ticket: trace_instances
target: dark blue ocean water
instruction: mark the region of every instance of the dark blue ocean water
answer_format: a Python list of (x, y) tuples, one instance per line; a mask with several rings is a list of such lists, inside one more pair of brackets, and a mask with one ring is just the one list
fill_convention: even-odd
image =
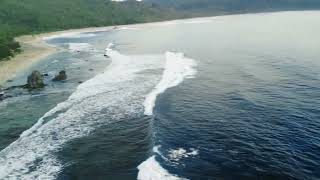
[[(110, 31), (91, 33), (95, 35), (53, 39), (48, 42), (64, 47), (65, 51), (53, 55), (35, 65), (26, 74), (35, 68), (48, 72), (55, 73), (65, 68), (71, 77), (65, 83), (53, 83), (48, 80), (49, 86), (43, 91), (30, 93), (26, 92), (0, 103), (1, 112), (0, 145), (0, 175), (1, 179), (115, 179), (119, 180), (136, 179), (140, 173), (172, 175), (153, 179), (284, 179), (320, 179), (320, 149), (320, 63), (319, 59), (320, 35), (320, 24), (317, 20), (320, 13), (307, 11), (228, 16), (207, 19), (189, 20), (150, 25), (144, 25), (126, 29), (122, 28)], [(197, 73), (193, 79), (186, 78), (179, 84), (158, 95), (152, 117), (145, 115), (143, 103), (146, 97), (160, 81), (163, 75), (166, 51), (181, 52), (195, 61)], [(18, 140), (19, 135), (60, 102), (63, 102), (57, 110), (45, 117), (45, 124)], [(102, 56), (108, 43), (115, 43), (113, 49), (121, 54), (110, 59)], [(68, 49), (68, 43), (89, 43), (79, 52)], [(144, 163), (152, 156), (156, 157), (148, 169), (138, 170), (138, 166)], [(13, 83), (24, 82), (23, 72)], [(78, 87), (78, 81), (89, 80)], [(7, 147), (12, 141), (16, 142)]]

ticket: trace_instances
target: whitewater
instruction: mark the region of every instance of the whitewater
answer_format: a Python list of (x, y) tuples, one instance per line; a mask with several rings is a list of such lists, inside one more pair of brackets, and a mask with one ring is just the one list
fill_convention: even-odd
[[(153, 115), (153, 110), (155, 106), (157, 97), (168, 89), (176, 86), (183, 82), (184, 79), (189, 78), (194, 78), (196, 73), (196, 68), (195, 70), (196, 62), (192, 59), (186, 58), (183, 53), (166, 52), (166, 62), (162, 78), (155, 88), (148, 94), (144, 102), (145, 109), (144, 114), (149, 116)], [(175, 175), (171, 175), (168, 171), (161, 167), (161, 165), (156, 161), (156, 157), (157, 156), (153, 155), (140, 165), (138, 167), (139, 170), (138, 177), (139, 180), (161, 180), (165, 179), (169, 180), (184, 179), (179, 177)], [(155, 146), (153, 149), (154, 153), (160, 153)]]
[[(93, 78), (79, 85), (75, 92), (65, 101), (59, 104), (41, 117), (35, 125), (22, 133), (18, 139), (0, 152), (0, 179), (56, 179), (59, 174), (66, 165), (60, 162), (56, 155), (63, 147), (66, 144), (72, 140), (86, 136), (99, 127), (109, 123), (127, 119), (129, 117), (138, 117), (142, 114), (151, 115), (156, 102), (156, 97), (167, 89), (175, 86), (182, 82), (184, 78), (191, 78), (195, 73), (194, 67), (196, 63), (191, 59), (185, 58), (182, 53), (170, 52), (166, 52), (165, 55), (124, 55), (113, 49), (114, 44), (110, 43), (106, 49), (106, 55), (111, 58), (111, 64), (107, 67), (103, 73), (97, 75)], [(163, 169), (155, 160), (153, 156), (139, 166), (139, 175), (138, 179), (146, 179), (146, 171), (152, 170), (147, 177), (150, 179), (159, 179), (159, 173), (163, 176), (169, 176), (167, 171)], [(91, 48), (91, 44), (70, 44), (68, 48), (75, 52), (79, 47), (82, 50), (86, 48)], [(149, 71), (152, 69), (164, 69), (161, 81), (157, 73), (153, 74), (143, 75), (144, 71)], [(143, 167), (147, 162), (151, 165)]]
[[(12, 91), (13, 98), (8, 98), (0, 103), (1, 126), (0, 131), (0, 179), (159, 179), (276, 179), (319, 179), (317, 168), (320, 164), (319, 153), (319, 96), (319, 35), (320, 25), (315, 17), (319, 17), (320, 12), (282, 12), (273, 13), (237, 15), (149, 24), (122, 27), (106, 30), (73, 34), (65, 34), (60, 38), (48, 38), (48, 43), (56, 45), (63, 51), (46, 58), (20, 74), (9, 85), (24, 83), (27, 75), (35, 69), (48, 74), (45, 78), (47, 86), (43, 90), (30, 92), (19, 90)], [(51, 82), (51, 78), (63, 68), (68, 74), (68, 80), (63, 82)]]

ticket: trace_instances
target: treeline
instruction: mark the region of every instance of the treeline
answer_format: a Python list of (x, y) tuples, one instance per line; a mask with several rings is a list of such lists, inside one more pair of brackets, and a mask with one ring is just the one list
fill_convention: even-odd
[(4, 60), (9, 59), (9, 58), (14, 56), (15, 54), (20, 52), (21, 51), (20, 46), (21, 45), (17, 42), (11, 37), (0, 37), (0, 59)]
[(20, 46), (18, 42), (14, 41), (13, 37), (17, 34), (15, 34), (10, 32), (10, 28), (8, 26), (8, 29), (5, 29), (5, 27), (0, 27), (0, 60), (3, 59), (7, 59), (13, 56), (17, 53), (20, 52)]
[(131, 0), (124, 2), (113, 2), (109, 0), (0, 0), (0, 60), (4, 60), (20, 51), (20, 47), (18, 43), (14, 41), (14, 37), (21, 35), (68, 29), (101, 26), (138, 23), (168, 19), (174, 17), (178, 17), (176, 12), (168, 8), (162, 8), (151, 3), (142, 3)]
[[(14, 37), (21, 34), (25, 32), (26, 31), (23, 31), (19, 28), (15, 26), (12, 26), (6, 23), (2, 20), (1, 15), (0, 16), (0, 60), (5, 60), (15, 55), (15, 54), (20, 52), (20, 47), (19, 43), (14, 40)], [(2, 10), (1, 9), (2, 7), (0, 6), (0, 15)]]
[(226, 12), (242, 11), (251, 10), (249, 11), (262, 10), (266, 10), (279, 9), (283, 10), (290, 9), (319, 9), (320, 5), (320, 0), (145, 0), (147, 1), (156, 3), (165, 6), (169, 7), (173, 7), (179, 10), (196, 10), (198, 9), (204, 11), (207, 9), (213, 9), (213, 8), (222, 10)]
[(182, 13), (189, 17), (210, 16), (218, 15), (237, 14), (246, 13), (267, 12), (289, 10), (316, 10), (320, 9), (320, 0), (143, 0), (149, 2), (154, 3), (163, 7), (167, 7), (174, 8), (177, 12)]

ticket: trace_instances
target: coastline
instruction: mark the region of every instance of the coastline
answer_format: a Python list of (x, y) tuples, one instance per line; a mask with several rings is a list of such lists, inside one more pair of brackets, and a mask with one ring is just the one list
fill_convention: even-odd
[(131, 25), (122, 25), (120, 26), (93, 27), (87, 28), (66, 30), (43, 33), (35, 35), (26, 35), (20, 36), (15, 38), (16, 41), (20, 43), (22, 52), (16, 55), (10, 59), (5, 61), (0, 61), (0, 88), (4, 84), (9, 80), (13, 79), (17, 73), (29, 67), (33, 64), (52, 54), (61, 50), (57, 47), (51, 44), (46, 43), (46, 40), (53, 38), (62, 37), (66, 37), (82, 33), (91, 32), (104, 31), (111, 30), (115, 27), (127, 26), (127, 27)]
[[(214, 177), (253, 177), (279, 171), (272, 177), (289, 178), (294, 177), (303, 179), (311, 176), (308, 170), (318, 166), (312, 162), (318, 151), (312, 149), (307, 152), (309, 156), (305, 157), (298, 143), (308, 146), (315, 145), (317, 137), (304, 140), (316, 130), (317, 115), (313, 116), (317, 109), (317, 90), (313, 83), (317, 80), (317, 52), (311, 54), (310, 48), (317, 48), (317, 30), (320, 26), (313, 18), (318, 16), (305, 16), (302, 12), (301, 16), (288, 16), (273, 18), (259, 16), (251, 17), (220, 18), (216, 21), (211, 18), (159, 23), (147, 25), (125, 26), (103, 32), (89, 33), (103, 29), (98, 28), (53, 32), (22, 39), (25, 43), (38, 39), (38, 45), (50, 46), (52, 41), (46, 41), (52, 38), (71, 36), (65, 39), (51, 39), (64, 47), (52, 47), (54, 52), (46, 58), (36, 59), (34, 64), (17, 75), (13, 82), (21, 82), (33, 68), (49, 74), (44, 80), (49, 85), (42, 90), (29, 91), (22, 89), (4, 91), (4, 95), (14, 95), (0, 102), (1, 117), (3, 124), (1, 129), (0, 172), (0, 179), (11, 178), (41, 179), (77, 178), (85, 177), (113, 179), (122, 178), (144, 180), (156, 178), (163, 179), (192, 179)], [(62, 68), (66, 68), (69, 76), (66, 82), (51, 82), (51, 78)], [(257, 158), (249, 165), (256, 168), (248, 168), (246, 161), (250, 161), (250, 156), (246, 156), (246, 152), (254, 152)], [(302, 126), (291, 121), (300, 122), (307, 127), (302, 129), (299, 137), (290, 135)], [(268, 155), (254, 145), (272, 146)], [(205, 137), (213, 135), (213, 130), (223, 137), (216, 141)], [(217, 159), (217, 155), (231, 164), (212, 163)], [(286, 148), (277, 141), (277, 137), (284, 137), (288, 139), (279, 138), (290, 148)], [(270, 159), (274, 153), (276, 157), (281, 151), (283, 162), (276, 158)], [(306, 26), (292, 32), (292, 28), (302, 23)], [(237, 143), (233, 148), (229, 145), (232, 141), (252, 143)], [(302, 167), (298, 172), (292, 164), (292, 158), (297, 167)], [(283, 123), (278, 126), (274, 119), (280, 119)], [(292, 34), (300, 37), (291, 41)], [(269, 113), (270, 121), (264, 120)], [(227, 172), (234, 167), (234, 173)], [(78, 32), (88, 32), (79, 36)], [(101, 56), (104, 51), (107, 57)], [(81, 44), (86, 45), (82, 50)], [(308, 118), (301, 118), (306, 114)], [(270, 169), (268, 164), (274, 165)], [(221, 169), (227, 173), (220, 173)], [(290, 128), (294, 131), (285, 131)]]
[(14, 78), (17, 73), (29, 67), (34, 63), (39, 61), (44, 58), (54, 53), (59, 51), (59, 48), (53, 45), (46, 43), (45, 40), (56, 37), (60, 37), (86, 32), (91, 32), (103, 30), (108, 30), (113, 28), (111, 27), (103, 27), (99, 28), (94, 28), (74, 29), (61, 31), (51, 32), (34, 35), (26, 35), (20, 36), (15, 38), (16, 41), (20, 43), (22, 52), (16, 55), (10, 59), (5, 61), (0, 61), (0, 87), (7, 81)]
[(262, 15), (267, 13), (271, 14), (280, 13), (296, 12), (294, 11), (280, 11), (276, 12), (264, 12), (258, 13), (238, 14), (234, 14), (218, 16), (200, 17), (181, 19), (170, 20), (155, 22), (149, 22), (136, 24), (120, 25), (109, 26), (99, 27), (92, 27), (77, 29), (72, 29), (45, 33), (34, 35), (27, 35), (19, 36), (14, 39), (19, 42), (23, 51), (9, 60), (5, 61), (0, 61), (0, 87), (7, 81), (14, 78), (17, 73), (29, 67), (34, 63), (39, 61), (44, 58), (54, 53), (59, 51), (59, 48), (53, 45), (46, 43), (45, 39), (46, 40), (59, 37), (66, 37), (82, 33), (85, 33), (112, 30), (116, 28), (130, 27), (149, 26), (154, 26), (173, 23), (181, 23), (191, 21), (213, 20), (219, 18), (234, 16), (256, 14), (260, 14)]
[(53, 45), (46, 43), (46, 40), (59, 37), (66, 37), (82, 33), (91, 32), (106, 31), (114, 29), (116, 27), (127, 27), (139, 25), (154, 24), (152, 23), (144, 23), (142, 24), (121, 25), (117, 26), (93, 27), (77, 29), (73, 29), (43, 33), (35, 35), (26, 35), (20, 36), (15, 38), (16, 41), (20, 43), (22, 52), (16, 55), (8, 60), (4, 61), (0, 61), (0, 88), (4, 84), (9, 80), (13, 79), (17, 73), (29, 67), (34, 63), (39, 61), (44, 58), (60, 50), (59, 48)]
[(57, 49), (52, 46), (50, 46), (36, 36), (30, 36), (32, 35), (28, 36), (24, 36), (18, 37), (15, 39), (20, 43), (22, 50), (22, 52), (18, 54), (9, 60), (5, 61), (0, 61), (0, 85), (2, 85), (7, 81), (15, 77), (16, 73), (25, 69), (29, 67), (35, 62), (55, 52)]

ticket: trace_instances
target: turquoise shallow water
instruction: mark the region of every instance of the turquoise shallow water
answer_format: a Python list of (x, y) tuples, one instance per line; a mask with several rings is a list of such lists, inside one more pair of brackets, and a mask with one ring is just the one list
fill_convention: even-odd
[[(52, 83), (47, 79), (48, 86), (42, 91), (29, 92), (21, 91), (13, 92), (15, 96), (0, 103), (0, 146), (2, 150), (0, 154), (0, 177), (7, 179), (17, 177), (23, 179), (136, 179), (139, 173), (168, 173), (165, 179), (176, 177), (191, 179), (319, 179), (320, 175), (317, 169), (320, 163), (320, 124), (320, 96), (319, 77), (320, 61), (319, 12), (306, 11), (245, 15), (226, 16), (207, 19), (178, 21), (103, 32), (90, 33), (75, 37), (53, 39), (48, 42), (67, 48), (65, 51), (50, 56), (19, 75), (13, 82), (19, 84), (25, 81), (25, 74), (29, 74), (33, 68), (52, 75), (63, 69), (67, 70), (70, 79), (63, 83)], [(164, 71), (165, 51), (183, 52), (187, 58), (195, 59), (197, 73), (194, 79), (186, 79), (180, 84), (167, 90), (158, 96), (153, 115), (145, 116), (143, 103), (146, 97), (160, 81)], [(43, 125), (5, 149), (10, 143), (16, 140), (23, 131), (31, 127), (41, 117), (60, 102), (66, 102), (46, 117)], [(111, 41), (114, 45), (113, 50), (120, 53), (113, 57), (113, 64), (106, 69), (111, 60), (103, 56), (104, 50)], [(156, 169), (137, 169), (138, 166), (152, 156), (156, 159), (150, 165), (160, 164)], [(68, 43), (76, 43), (76, 48), (85, 47), (79, 52), (70, 50)], [(84, 81), (91, 79), (78, 87), (78, 81)]]

